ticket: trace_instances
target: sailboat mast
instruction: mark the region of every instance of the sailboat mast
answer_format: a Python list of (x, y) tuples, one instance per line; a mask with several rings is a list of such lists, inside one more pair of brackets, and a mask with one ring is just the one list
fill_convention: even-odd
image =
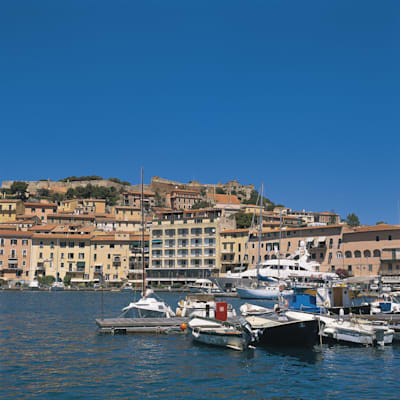
[(261, 185), (260, 204), (260, 213), (259, 232), (259, 237), (258, 250), (257, 269), (257, 280), (258, 282), (259, 270), (259, 266), (261, 262), (261, 247), (262, 227), (262, 218), (263, 200), (262, 202), (263, 196), (263, 182)]
[(280, 209), (280, 225), (279, 236), (278, 253), (278, 281), (280, 278), (280, 264), (281, 250), (281, 246), (282, 228), (282, 209)]
[(142, 241), (142, 296), (144, 297), (146, 294), (146, 286), (145, 267), (145, 251), (144, 230), (144, 197), (143, 176), (143, 168), (141, 168), (141, 219)]

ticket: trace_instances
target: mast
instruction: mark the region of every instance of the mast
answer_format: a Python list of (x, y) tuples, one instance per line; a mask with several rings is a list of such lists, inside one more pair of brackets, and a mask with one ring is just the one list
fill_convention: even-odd
[(260, 204), (260, 214), (259, 233), (258, 253), (257, 268), (257, 281), (258, 283), (259, 270), (259, 266), (261, 262), (261, 248), (262, 228), (262, 218), (263, 200), (262, 202), (263, 196), (263, 182), (261, 185)]
[(282, 209), (280, 209), (280, 225), (279, 236), (278, 253), (278, 281), (280, 278), (280, 258), (281, 254), (280, 252), (281, 246), (282, 228)]
[(142, 296), (144, 297), (146, 294), (146, 286), (145, 267), (145, 251), (144, 230), (144, 198), (143, 177), (143, 168), (141, 168), (141, 219), (142, 241)]

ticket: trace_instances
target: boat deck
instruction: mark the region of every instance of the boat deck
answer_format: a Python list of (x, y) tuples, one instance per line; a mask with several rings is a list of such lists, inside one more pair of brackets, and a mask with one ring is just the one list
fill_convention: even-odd
[(181, 333), (180, 324), (189, 322), (189, 318), (177, 317), (171, 318), (116, 318), (96, 319), (96, 323), (98, 326), (100, 333), (118, 334), (139, 333), (153, 333), (160, 334)]

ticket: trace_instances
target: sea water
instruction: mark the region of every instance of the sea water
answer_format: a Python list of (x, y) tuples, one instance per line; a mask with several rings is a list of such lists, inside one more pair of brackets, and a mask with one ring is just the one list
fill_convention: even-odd
[[(313, 349), (259, 348), (243, 352), (193, 343), (190, 336), (149, 334), (112, 336), (98, 334), (94, 320), (102, 315), (102, 292), (4, 292), (0, 293), (0, 399), (290, 399), (400, 399), (400, 346), (396, 344), (382, 348), (339, 345), (316, 345)], [(104, 292), (103, 297), (103, 317), (114, 317), (134, 298), (130, 292)], [(172, 293), (159, 293), (174, 308), (184, 294)], [(227, 299), (237, 309), (243, 301), (236, 299)]]

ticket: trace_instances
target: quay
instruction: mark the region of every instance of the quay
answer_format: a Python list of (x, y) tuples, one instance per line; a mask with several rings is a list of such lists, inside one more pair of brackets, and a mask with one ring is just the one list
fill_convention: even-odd
[(181, 317), (175, 317), (171, 318), (118, 318), (96, 319), (96, 323), (99, 329), (99, 333), (112, 334), (146, 333), (166, 334), (175, 333), (183, 333), (180, 327), (183, 323), (188, 324), (189, 318)]

